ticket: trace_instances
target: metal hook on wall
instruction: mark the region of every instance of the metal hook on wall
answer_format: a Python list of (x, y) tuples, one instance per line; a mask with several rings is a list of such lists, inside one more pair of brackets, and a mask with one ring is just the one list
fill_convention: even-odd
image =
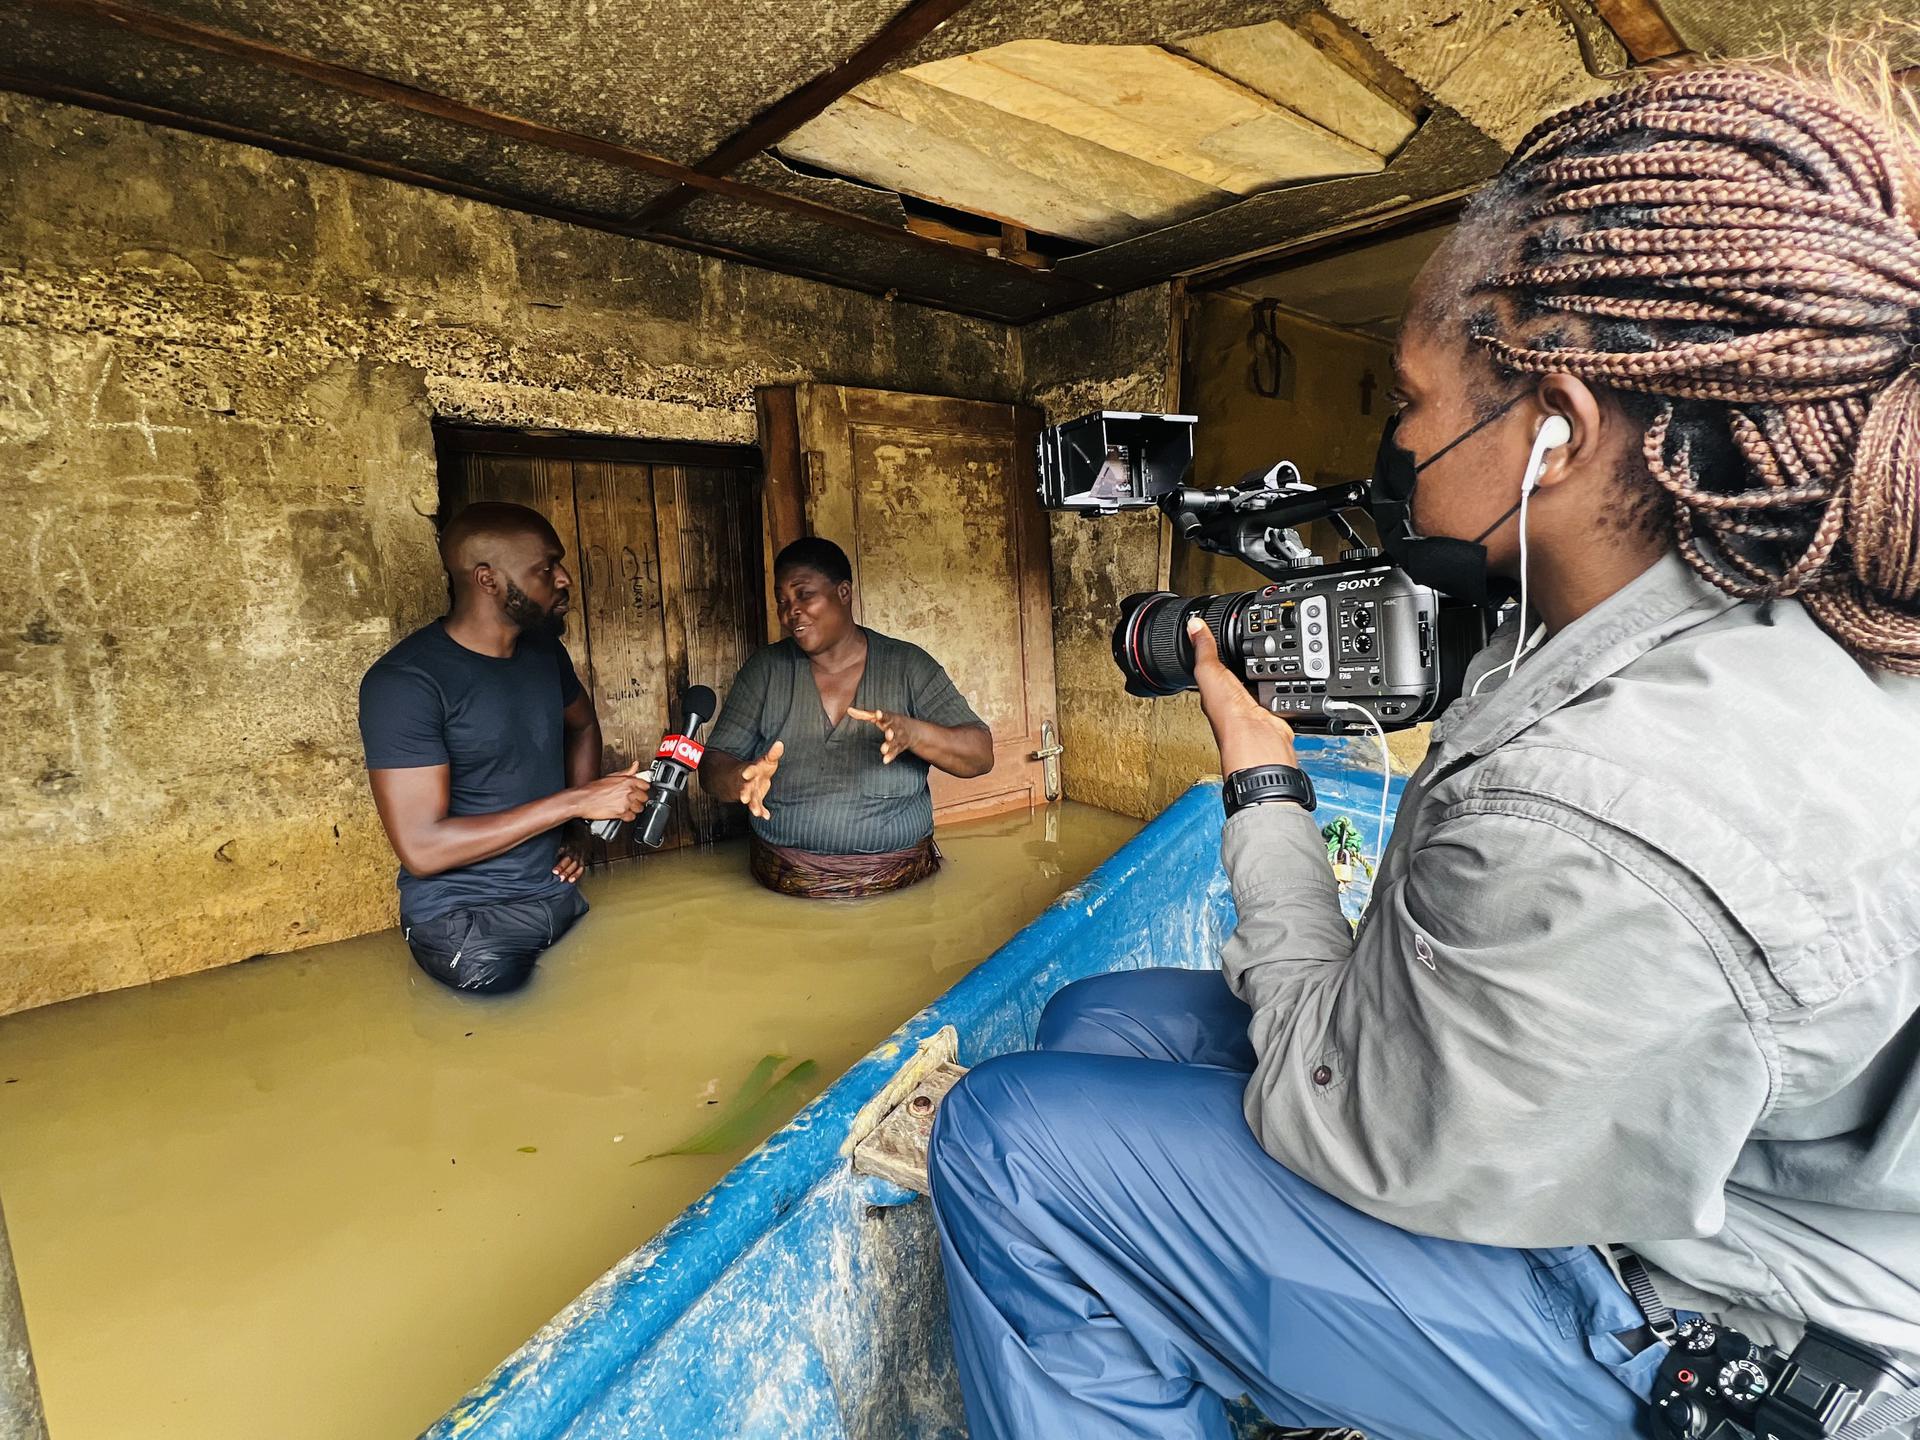
[(1271, 399), (1293, 399), (1297, 364), (1293, 353), (1277, 332), (1278, 301), (1269, 299), (1255, 303), (1248, 343), (1253, 355), (1249, 367), (1249, 383), (1256, 393)]

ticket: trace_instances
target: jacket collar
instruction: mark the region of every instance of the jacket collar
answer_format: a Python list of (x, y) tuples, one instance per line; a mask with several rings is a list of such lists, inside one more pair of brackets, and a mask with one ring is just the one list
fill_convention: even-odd
[[(1512, 676), (1489, 681), (1476, 697), (1457, 700), (1435, 725), (1431, 736), (1434, 767), (1468, 756), (1487, 754), (1673, 636), (1744, 603), (1721, 592), (1694, 573), (1677, 552), (1670, 551), (1645, 572), (1524, 658)], [(1467, 691), (1480, 676), (1511, 659), (1518, 618), (1509, 621), (1469, 666)], [(1526, 617), (1529, 634), (1534, 622)]]

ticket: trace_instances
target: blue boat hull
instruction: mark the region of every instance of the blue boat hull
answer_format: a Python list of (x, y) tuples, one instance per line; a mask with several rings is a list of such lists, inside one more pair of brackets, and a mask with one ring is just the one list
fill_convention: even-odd
[[(952, 1025), (965, 1065), (1028, 1045), (1045, 1002), (1062, 986), (1089, 975), (1150, 966), (1211, 967), (1234, 916), (1217, 856), (1222, 813), (1215, 783), (1190, 790), (1093, 874), (852, 1068), (644, 1247), (617, 1264), (425, 1434), (428, 1440), (701, 1440), (937, 1440), (964, 1436), (938, 1256), (928, 1207), (890, 1186), (853, 1175), (845, 1152), (856, 1114), (931, 1035)], [(1377, 819), (1378, 779), (1315, 764), (1324, 810), (1351, 817), (1371, 841)]]

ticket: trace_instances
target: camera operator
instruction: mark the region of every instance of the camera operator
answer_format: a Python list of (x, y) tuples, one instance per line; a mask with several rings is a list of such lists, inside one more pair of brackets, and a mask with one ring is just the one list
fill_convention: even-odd
[[(1145, 970), (1065, 989), (1040, 1018), (1036, 1052), (982, 1063), (944, 1101), (929, 1160), (972, 1440), (1226, 1436), (1224, 1399), (1244, 1394), (1283, 1426), (1359, 1426), (1372, 1439), (1532, 1440), (1644, 1434), (1649, 1387), (1665, 1352), (1597, 1246), (1621, 1241), (1645, 1262), (1663, 1299), (1780, 1344), (1814, 1321), (1920, 1361), (1920, 584), (1920, 145), (1907, 122), (1822, 80), (1731, 67), (1666, 74), (1559, 116), (1529, 138), (1419, 279), (1397, 349), (1398, 414), (1380, 463), (1412, 481), (1417, 530), (1530, 591), (1531, 609), (1494, 637), (1411, 782), (1358, 935), (1344, 921), (1287, 727), (1255, 702), (1195, 626), (1195, 670), (1237, 809), (1222, 842), (1239, 918), (1217, 973)], [(1281, 767), (1265, 789), (1234, 783), (1259, 767)]]

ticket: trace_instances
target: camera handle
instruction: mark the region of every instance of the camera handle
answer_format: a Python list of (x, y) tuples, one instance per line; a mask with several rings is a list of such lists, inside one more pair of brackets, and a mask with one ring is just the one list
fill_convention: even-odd
[(1300, 540), (1295, 528), (1322, 519), (1329, 520), (1343, 539), (1366, 555), (1348, 554), (1347, 559), (1376, 558), (1343, 513), (1366, 505), (1368, 482), (1356, 481), (1318, 488), (1305, 483), (1292, 463), (1284, 462), (1226, 488), (1212, 491), (1184, 488), (1166, 493), (1157, 502), (1181, 537), (1202, 550), (1239, 558), (1271, 581), (1306, 578), (1339, 568), (1312, 555)]

